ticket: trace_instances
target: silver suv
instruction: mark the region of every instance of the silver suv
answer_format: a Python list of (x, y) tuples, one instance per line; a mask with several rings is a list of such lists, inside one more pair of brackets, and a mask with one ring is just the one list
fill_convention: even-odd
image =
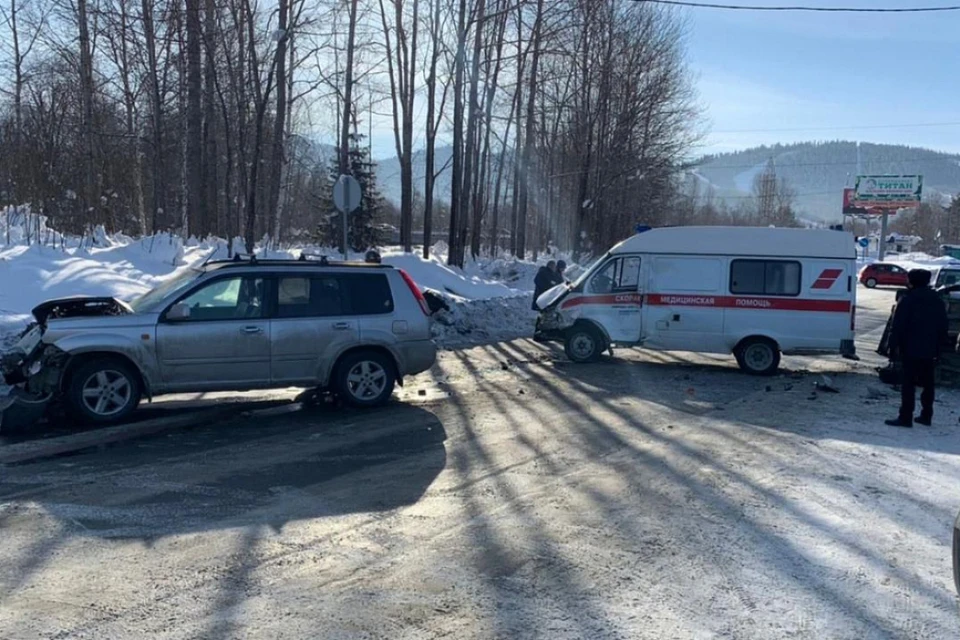
[(33, 310), (36, 322), (0, 360), (0, 367), (8, 384), (16, 385), (5, 404), (10, 412), (39, 407), (59, 400), (74, 417), (97, 424), (121, 421), (137, 408), (141, 398), (170, 393), (298, 387), (330, 389), (354, 406), (372, 406), (384, 403), (404, 376), (421, 372), (433, 366), (436, 356), (426, 301), (408, 274), (391, 266), (320, 261), (303, 259), (295, 261), (236, 260), (210, 263), (187, 271), (127, 304), (112, 298), (70, 298), (45, 302)]

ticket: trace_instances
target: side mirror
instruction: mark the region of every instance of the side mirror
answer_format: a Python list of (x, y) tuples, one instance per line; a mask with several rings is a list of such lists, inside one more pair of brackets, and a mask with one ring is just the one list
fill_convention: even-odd
[(191, 312), (191, 308), (185, 303), (181, 302), (173, 305), (166, 314), (165, 319), (169, 321), (180, 321), (189, 319)]

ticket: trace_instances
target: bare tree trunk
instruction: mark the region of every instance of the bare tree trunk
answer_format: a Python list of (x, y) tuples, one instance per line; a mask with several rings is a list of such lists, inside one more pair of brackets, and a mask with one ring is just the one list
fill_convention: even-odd
[(424, 190), (423, 255), (425, 259), (429, 258), (430, 247), (432, 242), (432, 220), (435, 178), (435, 142), (440, 120), (435, 115), (436, 106), (437, 68), (441, 50), (441, 6), (444, 0), (432, 0), (430, 29), (431, 33), (431, 52), (428, 77), (426, 81), (427, 89), (427, 99)]
[(492, 220), (490, 230), (490, 239), (491, 253), (495, 257), (499, 249), (500, 237), (500, 216), (501, 202), (500, 200), (505, 161), (507, 154), (507, 148), (509, 140), (509, 134), (512, 124), (514, 109), (511, 109), (505, 129), (504, 138), (500, 148), (500, 152), (498, 160), (493, 202), (494, 203)]
[(454, 79), (453, 147), (451, 186), (450, 219), (448, 239), (449, 249), (447, 263), (454, 266), (463, 267), (463, 255), (460, 232), (462, 223), (460, 218), (464, 215), (461, 208), (463, 179), (463, 119), (464, 115), (463, 100), (464, 65), (467, 30), (467, 15), (466, 0), (460, 0), (458, 13), (456, 53)]
[[(484, 100), (483, 143), (478, 184), (475, 193), (473, 208), (474, 212), (471, 251), (474, 257), (480, 254), (482, 239), (482, 221), (486, 214), (487, 204), (489, 197), (488, 173), (490, 162), (490, 140), (493, 105), (496, 94), (501, 66), (501, 58), (507, 13), (503, 12), (497, 19), (497, 23), (493, 36), (495, 44), (493, 50), (495, 59), (493, 72), (487, 81), (486, 94)], [(491, 250), (495, 254), (495, 246), (491, 243)]]
[(520, 164), (522, 147), (522, 125), (523, 85), (522, 81), (525, 67), (525, 57), (522, 46), (524, 41), (523, 32), (523, 23), (520, 6), (518, 9), (516, 50), (518, 59), (518, 64), (515, 89), (515, 135), (514, 150), (512, 164), (513, 174), (511, 194), (510, 241), (509, 245), (511, 254), (516, 255), (517, 250), (519, 202), (518, 186), (521, 180)]
[[(84, 162), (83, 172), (84, 180), (84, 191), (81, 201), (85, 215), (95, 210), (99, 205), (96, 183), (93, 111), (93, 97), (94, 89), (92, 51), (87, 12), (87, 0), (77, 0), (77, 12), (79, 32), (80, 60), (80, 83), (82, 110)], [(86, 222), (92, 224), (94, 220), (87, 219)]]
[(285, 144), (280, 175), (280, 184), (278, 201), (276, 211), (274, 240), (279, 245), (283, 229), (282, 225), (283, 215), (288, 205), (290, 197), (290, 176), (291, 156), (295, 151), (290, 147), (293, 103), (293, 86), (295, 53), (295, 43), (291, 41), (288, 45), (288, 58), (289, 71), (286, 78), (287, 86), (287, 94), (286, 107), (287, 111), (284, 135)]
[(281, 222), (279, 202), (286, 144), (286, 119), (288, 112), (288, 90), (286, 49), (289, 41), (289, 20), (290, 0), (280, 0), (277, 26), (280, 36), (277, 46), (276, 83), (277, 95), (272, 148), (268, 206), (273, 215), (272, 233), (274, 242), (279, 242)]
[(219, 200), (219, 164), (216, 119), (216, 77), (217, 69), (215, 32), (217, 27), (216, 20), (217, 8), (214, 0), (204, 0), (204, 31), (203, 36), (206, 62), (204, 73), (203, 114), (203, 157), (202, 186), (204, 194), (204, 207), (206, 214), (207, 232), (222, 233)]
[(136, 124), (137, 97), (133, 82), (133, 61), (129, 49), (129, 44), (132, 40), (128, 0), (119, 0), (116, 5), (116, 15), (108, 16), (108, 25), (105, 30), (112, 59), (117, 68), (124, 110), (124, 133), (133, 161), (133, 189), (132, 206), (141, 236), (145, 235), (147, 226), (144, 204), (142, 154)]
[(17, 150), (19, 150), (20, 137), (22, 133), (22, 99), (24, 83), (23, 68), (23, 58), (20, 45), (18, 15), (18, 0), (10, 0), (10, 13), (7, 20), (11, 33), (14, 63), (14, 102), (15, 136)]
[[(475, 218), (480, 213), (475, 210), (471, 212), (470, 203), (472, 192), (473, 176), (477, 142), (477, 123), (479, 74), (482, 43), (483, 26), (486, 4), (485, 0), (478, 0), (476, 11), (472, 64), (470, 78), (465, 152), (461, 214), (460, 236), (464, 252), (467, 227), (471, 213)], [(462, 266), (463, 258), (458, 266)], [(479, 228), (474, 224), (474, 229)]]
[(201, 54), (201, 37), (200, 0), (185, 0), (186, 20), (186, 68), (187, 73), (186, 150), (186, 196), (188, 219), (194, 219), (195, 229), (201, 236), (209, 232), (210, 228), (203, 196), (203, 128), (201, 102), (202, 91)]
[[(275, 69), (279, 66), (280, 59), (284, 57), (279, 50), (275, 52), (269, 69), (263, 75), (256, 45), (255, 30), (255, 18), (249, 0), (244, 1), (247, 37), (248, 61), (251, 78), (255, 79), (253, 83), (255, 104), (254, 143), (249, 164), (250, 170), (246, 196), (247, 206), (244, 236), (247, 253), (252, 254), (255, 248), (255, 236), (257, 225), (259, 170), (261, 165), (266, 111), (272, 93)], [(256, 79), (266, 77), (266, 85), (264, 88)]]
[(518, 229), (517, 250), (516, 254), (518, 258), (523, 259), (525, 255), (526, 241), (527, 217), (529, 194), (530, 170), (536, 130), (534, 118), (535, 97), (537, 93), (537, 79), (541, 45), (541, 31), (543, 8), (543, 0), (537, 0), (536, 16), (533, 28), (532, 41), (533, 50), (529, 78), (529, 88), (527, 92), (527, 107), (525, 127), (525, 138), (521, 163), (521, 181), (519, 187), (519, 212), (517, 224)]
[(165, 170), (163, 161), (162, 100), (157, 57), (156, 38), (153, 16), (153, 2), (149, 0), (142, 0), (141, 6), (145, 46), (147, 55), (147, 73), (152, 120), (152, 160), (151, 164), (153, 183), (152, 230), (156, 232), (161, 223), (160, 216), (165, 210)]
[[(352, 98), (354, 71), (354, 59), (358, 4), (358, 0), (350, 0), (350, 5), (347, 48), (346, 55), (345, 84), (343, 92), (343, 99), (338, 161), (339, 171), (341, 175), (350, 173), (349, 147), (350, 143), (350, 124), (352, 120)], [(347, 252), (347, 247), (342, 247), (343, 252)]]
[(396, 36), (396, 47), (392, 45), (384, 1), (380, 0), (379, 5), (386, 49), (396, 155), (400, 166), (401, 190), (400, 217), (400, 242), (405, 252), (412, 252), (413, 200), (412, 145), (413, 137), (413, 110), (415, 103), (417, 33), (418, 29), (418, 0), (413, 0), (413, 9), (411, 33), (408, 37), (403, 12), (403, 0), (392, 0), (394, 10), (393, 23)]
[(403, 116), (403, 144), (405, 157), (401, 169), (402, 196), (401, 209), (401, 233), (404, 226), (402, 221), (406, 220), (407, 235), (404, 245), (404, 251), (412, 253), (413, 201), (413, 137), (415, 100), (417, 90), (416, 81), (419, 65), (417, 61), (419, 24), (419, 0), (413, 0), (412, 15), (410, 52), (406, 60), (408, 78), (406, 84), (406, 104)]

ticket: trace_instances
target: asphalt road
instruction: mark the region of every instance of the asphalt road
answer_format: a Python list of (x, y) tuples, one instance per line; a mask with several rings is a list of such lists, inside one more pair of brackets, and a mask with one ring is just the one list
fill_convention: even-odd
[[(788, 359), (784, 376), (761, 380), (739, 374), (730, 358), (624, 351), (596, 365), (571, 366), (553, 349), (523, 341), (443, 354), (436, 369), (411, 381), (391, 406), (371, 412), (289, 406), (219, 425), (203, 426), (59, 459), (0, 469), (0, 638), (776, 638), (960, 638), (949, 564), (950, 526), (960, 504), (954, 486), (960, 470), (956, 393), (945, 393), (935, 428), (911, 432), (886, 429), (881, 421), (895, 410), (896, 399), (876, 384), (873, 361)], [(893, 293), (869, 292), (860, 297), (861, 352), (882, 328)], [(841, 393), (813, 392), (822, 372), (829, 374)]]

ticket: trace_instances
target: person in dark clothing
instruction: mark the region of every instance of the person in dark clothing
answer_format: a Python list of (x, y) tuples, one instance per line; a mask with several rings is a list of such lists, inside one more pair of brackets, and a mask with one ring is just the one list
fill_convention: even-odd
[[(939, 295), (929, 287), (931, 272), (923, 269), (915, 269), (908, 272), (909, 289), (898, 303), (895, 311), (889, 340), (892, 353), (902, 364), (901, 404), (898, 418), (886, 421), (887, 426), (912, 427), (914, 421), (928, 427), (932, 421), (935, 395), (934, 380), (936, 362), (947, 340), (948, 328), (948, 319), (945, 306)], [(914, 418), (916, 386), (922, 387), (920, 415)]]
[(556, 284), (561, 284), (567, 281), (564, 275), (565, 270), (567, 265), (564, 260), (559, 260), (556, 265)]
[(535, 311), (539, 310), (536, 302), (542, 293), (559, 283), (557, 280), (557, 266), (555, 262), (551, 260), (544, 266), (539, 269), (535, 277), (534, 285), (535, 284), (533, 300), (531, 308)]

